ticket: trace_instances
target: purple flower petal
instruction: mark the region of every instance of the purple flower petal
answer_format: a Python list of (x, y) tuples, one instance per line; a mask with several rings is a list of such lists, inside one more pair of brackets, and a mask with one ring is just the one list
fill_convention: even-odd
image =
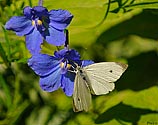
[(70, 60), (75, 60), (73, 61), (80, 60), (80, 55), (76, 50), (72, 49), (70, 50), (69, 51), (69, 55), (67, 54), (66, 53), (64, 57)]
[(73, 61), (78, 60), (80, 60), (80, 55), (77, 51), (73, 49), (69, 49), (69, 50), (66, 48), (63, 49), (59, 51), (55, 51), (54, 53), (55, 57), (59, 58), (63, 58), (63, 57), (69, 60), (75, 60)]
[(33, 32), (27, 35), (26, 36), (26, 45), (28, 49), (31, 53), (31, 54), (35, 54), (40, 52), (41, 49), (40, 46), (43, 41), (43, 38), (39, 31), (38, 31), (35, 29), (32, 31)]
[(48, 30), (50, 32), (46, 32), (44, 35), (44, 37), (47, 42), (56, 46), (60, 46), (64, 44), (66, 39), (65, 36), (64, 31), (60, 31), (55, 29), (51, 27), (49, 27)]
[(74, 83), (75, 75), (76, 74), (68, 72), (64, 75), (62, 75), (62, 78), (61, 87), (67, 96), (72, 96), (74, 87)]
[(56, 51), (54, 52), (54, 56), (58, 58), (63, 58), (65, 55), (69, 50), (66, 48), (63, 49), (58, 51)]
[(27, 18), (23, 16), (14, 16), (5, 24), (5, 28), (8, 30), (12, 30), (15, 31), (18, 36), (22, 36), (27, 34), (31, 32), (32, 31), (34, 27), (33, 28), (32, 24), (31, 20), (30, 20)]
[(90, 60), (82, 60), (82, 67), (84, 67), (88, 65), (90, 65), (94, 63), (94, 61)]
[(54, 72), (60, 68), (60, 62), (58, 60), (57, 61), (55, 57), (44, 54), (35, 54), (37, 55), (33, 55), (28, 61), (28, 65), (35, 71), (35, 73), (41, 76), (45, 76), (50, 74)]
[(45, 7), (41, 6), (35, 6), (34, 8), (33, 6), (34, 14), (39, 17), (48, 15), (48, 11)]
[(28, 6), (24, 8), (23, 11), (24, 16), (25, 16), (31, 20), (32, 16), (32, 8)]
[(50, 17), (49, 15), (50, 20), (50, 24), (49, 25), (55, 28), (60, 30), (64, 30), (70, 23), (73, 17), (73, 16), (69, 11), (65, 10), (58, 9), (60, 10), (51, 10), (49, 13)]
[(60, 68), (51, 74), (47, 76), (41, 77), (40, 78), (40, 87), (45, 91), (51, 92), (57, 90), (61, 85), (61, 81)]

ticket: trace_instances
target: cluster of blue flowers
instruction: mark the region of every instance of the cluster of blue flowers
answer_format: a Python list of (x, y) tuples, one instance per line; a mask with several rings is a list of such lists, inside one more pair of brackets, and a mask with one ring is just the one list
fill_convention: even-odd
[[(67, 36), (66, 36), (64, 31), (70, 23), (73, 17), (71, 13), (66, 10), (52, 10), (48, 11), (45, 7), (41, 6), (36, 6), (32, 8), (30, 7), (25, 7), (23, 11), (23, 16), (15, 16), (10, 19), (6, 24), (5, 27), (7, 30), (11, 30), (15, 32), (18, 36), (25, 36), (26, 44), (27, 49), (29, 50), (32, 55), (32, 56), (28, 61), (28, 65), (33, 69), (36, 74), (40, 76), (40, 87), (45, 91), (51, 92), (56, 90), (61, 87), (67, 96), (72, 96), (73, 92), (75, 75), (75, 72), (72, 71), (76, 68), (76, 64), (80, 66), (85, 66), (93, 63), (93, 61), (83, 60), (80, 59), (80, 55), (79, 54), (76, 50), (68, 48)], [(42, 54), (40, 53), (41, 49), (41, 44), (42, 44), (44, 40), (50, 44), (57, 46), (60, 46), (65, 45), (64, 49), (58, 50), (60, 51), (55, 51), (53, 56), (48, 55), (46, 54)]]

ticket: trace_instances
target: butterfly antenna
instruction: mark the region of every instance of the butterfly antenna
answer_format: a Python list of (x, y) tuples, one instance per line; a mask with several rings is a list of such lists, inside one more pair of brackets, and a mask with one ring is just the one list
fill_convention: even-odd
[[(79, 66), (77, 63), (71, 60), (72, 64), (71, 65), (72, 71), (71, 69), (67, 71), (69, 71), (75, 73), (76, 73)], [(72, 65), (73, 64), (75, 65)]]

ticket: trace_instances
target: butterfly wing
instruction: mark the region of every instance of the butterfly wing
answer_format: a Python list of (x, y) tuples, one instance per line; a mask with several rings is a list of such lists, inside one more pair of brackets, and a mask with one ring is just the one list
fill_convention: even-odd
[(127, 69), (128, 65), (120, 63), (112, 62), (102, 62), (100, 63), (96, 63), (89, 65), (85, 67), (84, 68), (86, 72), (87, 78), (88, 76), (89, 81), (92, 91), (93, 94), (97, 95), (106, 94), (113, 90), (115, 86), (113, 82), (114, 82), (119, 79), (123, 72)]
[(81, 111), (83, 110), (88, 111), (89, 107), (91, 103), (91, 94), (86, 82), (81, 76), (79, 72), (76, 74), (74, 85), (73, 101), (73, 110), (76, 112)]

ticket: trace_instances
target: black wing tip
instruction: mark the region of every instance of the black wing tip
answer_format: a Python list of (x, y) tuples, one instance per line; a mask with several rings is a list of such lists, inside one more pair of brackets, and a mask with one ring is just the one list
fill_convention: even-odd
[(128, 64), (124, 64), (124, 63), (117, 62), (116, 64), (120, 65), (123, 69), (124, 71), (128, 68)]
[(84, 109), (81, 110), (77, 109), (75, 105), (73, 105), (73, 111), (75, 112), (79, 112), (83, 111), (88, 112), (88, 110), (84, 110)]
[(75, 105), (74, 99), (73, 101), (73, 111), (76, 112), (80, 112), (84, 110), (79, 110)]
[(73, 111), (75, 112), (79, 112), (83, 111), (88, 112), (88, 108), (87, 110), (85, 109), (79, 109), (75, 106), (74, 99), (73, 101)]

